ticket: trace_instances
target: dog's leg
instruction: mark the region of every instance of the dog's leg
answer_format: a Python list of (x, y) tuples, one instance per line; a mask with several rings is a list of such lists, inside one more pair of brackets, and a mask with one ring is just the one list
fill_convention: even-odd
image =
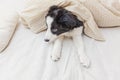
[(82, 38), (82, 36), (78, 35), (80, 36), (74, 36), (73, 39), (75, 45), (77, 49), (80, 60), (81, 64), (86, 67), (89, 67), (90, 66), (90, 62), (86, 54), (85, 54), (83, 41)]
[(51, 56), (52, 60), (57, 61), (60, 59), (61, 55), (62, 45), (64, 37), (62, 37), (58, 38), (57, 40), (55, 40), (52, 53)]
[[(79, 32), (75, 32), (73, 36), (71, 37), (73, 37), (73, 41), (77, 49), (80, 60), (81, 64), (86, 67), (89, 67), (90, 66), (90, 62), (86, 54), (85, 53), (84, 49), (84, 45), (82, 37), (82, 29), (80, 34), (80, 29)], [(78, 33), (79, 33), (79, 34), (78, 35)]]

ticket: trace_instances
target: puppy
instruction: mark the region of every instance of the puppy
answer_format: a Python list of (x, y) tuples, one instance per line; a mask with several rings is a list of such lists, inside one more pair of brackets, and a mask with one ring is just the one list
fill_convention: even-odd
[(78, 20), (77, 16), (76, 16), (69, 11), (61, 7), (55, 6), (54, 6), (50, 7), (50, 8), (47, 15), (46, 14), (46, 19), (47, 31), (45, 37), (45, 42), (54, 42), (54, 45), (53, 50), (51, 56), (52, 60), (57, 61), (60, 59), (61, 55), (62, 44), (63, 42), (64, 37), (70, 37), (72, 38), (78, 52), (81, 64), (86, 67), (89, 67), (90, 63), (90, 62), (86, 55), (85, 54), (84, 50), (84, 46), (82, 38), (83, 26), (83, 22), (79, 20)]

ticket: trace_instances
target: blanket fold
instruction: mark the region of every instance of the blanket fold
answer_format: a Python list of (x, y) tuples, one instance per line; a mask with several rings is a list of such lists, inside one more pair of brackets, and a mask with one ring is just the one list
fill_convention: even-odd
[(21, 20), (23, 24), (28, 25), (26, 26), (35, 33), (38, 33), (46, 29), (45, 17), (49, 8), (50, 7), (54, 5), (61, 6), (70, 11), (78, 17), (78, 19), (84, 22), (84, 33), (88, 36), (97, 40), (103, 41), (105, 40), (102, 35), (98, 27), (109, 27), (120, 26), (120, 19), (119, 14), (117, 9), (116, 11), (116, 8), (103, 5), (105, 4), (103, 0), (30, 0), (23, 11), (21, 12), (20, 17), (21, 15)]
[[(95, 20), (95, 21), (99, 27), (111, 27), (120, 26), (120, 11), (115, 9), (117, 8), (114, 6), (113, 7), (111, 3), (111, 5), (105, 2), (105, 0), (85, 0), (87, 1), (83, 3), (87, 8), (88, 9), (89, 9), (91, 13), (92, 13)], [(120, 4), (116, 4), (119, 5), (120, 5)]]
[(15, 11), (17, 10), (11, 9), (7, 9), (9, 8), (2, 5), (0, 5), (0, 54), (2, 52), (6, 49), (10, 42), (13, 36), (18, 24), (19, 18), (19, 16), (17, 12)]

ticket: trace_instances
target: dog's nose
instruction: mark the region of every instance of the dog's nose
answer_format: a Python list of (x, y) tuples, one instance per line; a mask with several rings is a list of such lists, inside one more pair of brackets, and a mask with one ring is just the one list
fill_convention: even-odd
[(49, 39), (45, 39), (45, 42), (49, 42)]

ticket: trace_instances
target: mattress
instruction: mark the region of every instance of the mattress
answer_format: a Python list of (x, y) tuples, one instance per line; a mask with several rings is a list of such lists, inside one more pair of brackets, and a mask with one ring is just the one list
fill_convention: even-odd
[[(82, 77), (84, 77), (84, 80), (120, 80), (120, 41), (120, 27), (114, 28), (105, 28), (101, 29), (102, 33), (107, 41), (103, 42), (96, 41), (86, 36), (83, 36), (85, 47), (85, 49), (86, 53), (91, 61), (91, 67), (89, 68), (84, 68), (80, 63), (77, 52), (73, 43), (71, 39), (65, 39), (63, 44), (62, 55), (61, 59), (57, 62), (53, 62), (50, 57), (51, 50), (52, 48), (52, 44), (48, 44), (44, 42), (44, 38), (45, 32), (40, 32), (42, 33), (36, 34), (32, 33), (30, 30), (25, 28), (25, 26), (20, 23), (19, 24), (13, 37), (9, 45), (5, 50), (5, 51), (0, 54), (0, 80), (82, 80), (81, 76)], [(0, 0), (2, 5), (9, 6), (9, 8), (16, 8), (17, 10), (18, 11), (23, 10), (22, 9), (24, 5), (27, 0)]]

